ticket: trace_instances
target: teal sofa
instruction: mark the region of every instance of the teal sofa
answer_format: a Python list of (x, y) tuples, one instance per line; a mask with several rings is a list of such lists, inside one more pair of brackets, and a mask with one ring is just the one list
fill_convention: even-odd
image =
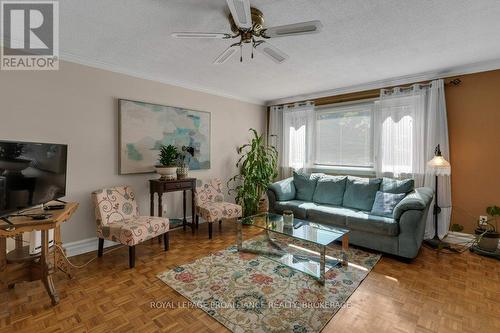
[(429, 207), (433, 199), (434, 191), (427, 187), (414, 188), (414, 180), (397, 180), (389, 178), (365, 178), (346, 176), (331, 176), (323, 174), (312, 174), (294, 173), (294, 176), (272, 184), (267, 191), (270, 212), (281, 213), (285, 210), (291, 210), (297, 218), (350, 230), (349, 240), (351, 244), (391, 254), (408, 259), (416, 258), (424, 236), (425, 222)]

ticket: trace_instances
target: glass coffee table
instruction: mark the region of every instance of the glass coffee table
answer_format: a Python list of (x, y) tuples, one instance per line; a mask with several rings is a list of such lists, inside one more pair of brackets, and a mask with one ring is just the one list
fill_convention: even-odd
[[(237, 220), (237, 247), (239, 252), (247, 252), (259, 254), (316, 278), (320, 284), (325, 284), (325, 272), (338, 265), (347, 266), (348, 235), (349, 230), (334, 227), (294, 218), (292, 226), (285, 226), (282, 215), (271, 213), (262, 213)], [(243, 225), (248, 225), (265, 230), (265, 239), (261, 241), (247, 242), (243, 243)], [(336, 241), (340, 241), (342, 245), (339, 258), (326, 256), (326, 249)]]

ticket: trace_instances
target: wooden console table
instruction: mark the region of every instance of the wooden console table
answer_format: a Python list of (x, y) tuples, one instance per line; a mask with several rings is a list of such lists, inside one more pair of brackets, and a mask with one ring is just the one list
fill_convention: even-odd
[[(183, 178), (185, 179), (170, 180), (150, 179), (150, 215), (155, 216), (154, 212), (155, 210), (155, 203), (154, 194), (158, 193), (158, 204), (157, 208), (158, 216), (162, 218), (162, 197), (163, 193), (182, 191), (183, 193), (183, 229), (186, 230), (186, 225), (190, 225), (193, 234), (195, 231), (195, 204), (194, 200), (195, 196), (196, 178)], [(186, 191), (191, 190), (192, 218), (191, 223), (188, 223), (186, 217)]]
[[(48, 211), (43, 211), (40, 209), (34, 209), (29, 211), (30, 214), (52, 214), (52, 217), (44, 220), (34, 220), (30, 218), (22, 216), (16, 217), (9, 217), (8, 220), (14, 225), (11, 225), (0, 219), (0, 288), (5, 287), (14, 288), (15, 284), (20, 282), (27, 281), (41, 280), (43, 283), (52, 301), (52, 305), (56, 305), (59, 301), (59, 297), (54, 285), (52, 278), (55, 269), (59, 269), (67, 274), (71, 278), (71, 267), (64, 254), (61, 249), (62, 247), (60, 228), (61, 224), (69, 220), (78, 207), (78, 203), (67, 203), (64, 209)], [(29, 246), (23, 246), (22, 233), (32, 231), (41, 231), (41, 254), (29, 255)], [(15, 237), (15, 249), (6, 254), (6, 240), (10, 237)], [(54, 246), (49, 248), (49, 230), (54, 229)]]

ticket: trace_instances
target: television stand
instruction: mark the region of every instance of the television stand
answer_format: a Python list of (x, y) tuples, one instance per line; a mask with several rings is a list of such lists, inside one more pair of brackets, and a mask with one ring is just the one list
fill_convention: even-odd
[[(27, 216), (16, 216), (6, 220), (2, 218), (0, 221), (0, 293), (3, 287), (13, 288), (18, 282), (27, 281), (41, 280), (44, 285), (53, 305), (59, 304), (59, 297), (52, 278), (52, 274), (58, 269), (64, 272), (71, 278), (71, 267), (64, 254), (62, 248), (60, 229), (61, 225), (70, 219), (78, 207), (78, 203), (67, 203), (64, 209), (58, 211), (54, 211), (53, 216), (44, 220), (36, 221)], [(23, 247), (22, 233), (31, 231), (41, 231), (41, 253), (36, 255), (30, 255), (28, 247)], [(6, 238), (15, 237), (15, 249), (6, 254)], [(54, 246), (49, 249), (49, 230), (54, 229)], [(39, 209), (33, 213), (43, 214), (43, 210)]]

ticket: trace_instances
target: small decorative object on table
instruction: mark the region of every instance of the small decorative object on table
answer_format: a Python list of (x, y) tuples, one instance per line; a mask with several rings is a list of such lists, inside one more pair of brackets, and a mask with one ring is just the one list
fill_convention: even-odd
[(182, 146), (181, 151), (178, 155), (178, 159), (177, 178), (180, 179), (188, 178), (189, 164), (191, 157), (195, 157), (194, 156), (195, 149), (193, 147), (189, 146)]
[(177, 159), (179, 155), (176, 147), (172, 145), (162, 146), (160, 152), (158, 161), (160, 165), (155, 166), (156, 172), (161, 175), (160, 180), (176, 180), (176, 175), (177, 167), (175, 164)]
[(292, 227), (293, 225), (293, 220), (294, 218), (293, 211), (289, 210), (284, 210), (283, 212), (283, 216), (284, 226), (287, 227)]

